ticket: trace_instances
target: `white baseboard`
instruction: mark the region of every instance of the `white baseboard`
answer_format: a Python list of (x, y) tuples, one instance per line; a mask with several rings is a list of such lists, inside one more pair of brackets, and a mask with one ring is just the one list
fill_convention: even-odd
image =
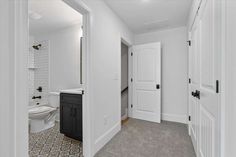
[(115, 125), (101, 136), (95, 141), (94, 148), (94, 155), (103, 147), (107, 144), (106, 143), (110, 141), (121, 129), (121, 122), (119, 122)]
[(182, 115), (170, 114), (162, 113), (162, 120), (174, 122), (182, 123), (187, 124), (187, 116), (186, 115)]

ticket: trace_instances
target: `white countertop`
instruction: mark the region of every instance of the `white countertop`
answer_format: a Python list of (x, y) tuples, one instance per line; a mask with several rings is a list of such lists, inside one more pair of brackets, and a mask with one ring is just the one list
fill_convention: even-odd
[(64, 93), (75, 94), (83, 94), (83, 88), (77, 88), (73, 89), (70, 89), (60, 90), (60, 93)]

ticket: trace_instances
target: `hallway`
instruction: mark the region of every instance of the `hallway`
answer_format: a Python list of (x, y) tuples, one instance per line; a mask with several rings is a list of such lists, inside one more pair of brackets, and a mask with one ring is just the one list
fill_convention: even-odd
[(160, 124), (154, 123), (133, 119), (129, 119), (129, 121), (122, 126), (122, 130), (103, 148), (96, 155), (96, 157), (195, 157), (193, 146), (190, 137), (188, 134), (187, 125), (179, 123), (170, 122), (164, 121)]

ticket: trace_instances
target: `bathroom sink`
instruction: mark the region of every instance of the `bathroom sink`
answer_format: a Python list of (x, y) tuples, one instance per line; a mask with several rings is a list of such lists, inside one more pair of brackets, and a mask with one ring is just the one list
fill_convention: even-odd
[(73, 89), (70, 89), (60, 90), (60, 93), (64, 93), (75, 94), (83, 94), (83, 88), (77, 88)]

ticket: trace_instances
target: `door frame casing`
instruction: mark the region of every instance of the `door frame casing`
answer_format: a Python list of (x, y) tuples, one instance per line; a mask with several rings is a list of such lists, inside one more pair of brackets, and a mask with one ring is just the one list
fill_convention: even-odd
[(82, 110), (83, 116), (83, 154), (85, 157), (89, 157), (93, 156), (94, 149), (93, 148), (93, 138), (92, 133), (93, 127), (93, 123), (92, 118), (93, 120), (93, 115), (92, 110), (90, 105), (91, 95), (91, 80), (90, 82), (91, 76), (90, 78), (91, 70), (90, 52), (91, 30), (91, 11), (87, 5), (82, 1), (72, 0), (63, 0), (64, 2), (77, 11), (81, 14), (83, 15), (83, 33), (82, 54), (82, 68), (83, 74), (82, 79), (84, 92), (82, 105), (83, 104)]
[(0, 29), (1, 35), (0, 39), (1, 43), (0, 64), (0, 87), (1, 85), (0, 94), (1, 98), (0, 115), (0, 124), (1, 122), (0, 131), (0, 156), (13, 157), (20, 156), (28, 156), (28, 88), (28, 71), (27, 67), (28, 47), (28, 0), (2, 0), (0, 7), (0, 24), (1, 22)]
[[(5, 147), (0, 147), (0, 156), (13, 156), (11, 157), (23, 156), (28, 157), (28, 67), (27, 61), (29, 46), (28, 39), (29, 35), (28, 16), (28, 0), (14, 0), (10, 1), (6, 0), (1, 3), (5, 9), (1, 9), (3, 14), (10, 18), (1, 18), (1, 22), (5, 23), (5, 27), (1, 27), (1, 32), (4, 32), (3, 36), (6, 36), (8, 40), (3, 41), (4, 45), (3, 49), (5, 53), (1, 53), (0, 61), (4, 64), (4, 69), (0, 67), (0, 76), (4, 75), (4, 78), (0, 80), (0, 84), (7, 88), (7, 90), (4, 94), (5, 99), (2, 100), (5, 105), (8, 106), (5, 110), (0, 109), (0, 114), (3, 116), (7, 116), (1, 125), (7, 127), (0, 128), (5, 130), (4, 132), (0, 131), (1, 141), (7, 142), (10, 144), (5, 144)], [(84, 83), (83, 87), (85, 91), (83, 102), (83, 125), (84, 123), (83, 130), (84, 134), (83, 139), (83, 155), (86, 157), (90, 157), (93, 155), (92, 134), (91, 132), (92, 128), (92, 114), (90, 106), (90, 93), (91, 89), (90, 82), (91, 77), (90, 76), (91, 72), (90, 63), (90, 51), (91, 11), (82, 1), (72, 0), (62, 0), (67, 4), (78, 11), (83, 15), (84, 33), (83, 52), (85, 52), (83, 57), (84, 61), (83, 70), (85, 73), (83, 76)]]
[[(133, 117), (130, 115), (131, 109), (131, 107), (130, 107), (132, 103), (131, 99), (132, 97), (132, 84), (130, 82), (132, 81), (130, 81), (132, 76), (131, 67), (132, 66), (131, 62), (132, 57), (129, 56), (131, 56), (132, 46), (131, 42), (127, 40), (128, 39), (120, 34), (119, 37), (120, 44), (119, 49), (119, 56), (121, 56), (121, 43), (124, 43), (127, 47), (128, 45), (128, 111), (127, 116), (129, 117)], [(119, 94), (119, 102), (120, 106), (119, 111), (119, 115), (122, 115), (121, 114), (121, 57), (118, 57), (119, 69), (118, 78), (120, 79), (119, 82), (119, 86), (118, 90)], [(120, 120), (119, 119), (120, 123), (122, 121), (122, 117), (120, 116)]]

